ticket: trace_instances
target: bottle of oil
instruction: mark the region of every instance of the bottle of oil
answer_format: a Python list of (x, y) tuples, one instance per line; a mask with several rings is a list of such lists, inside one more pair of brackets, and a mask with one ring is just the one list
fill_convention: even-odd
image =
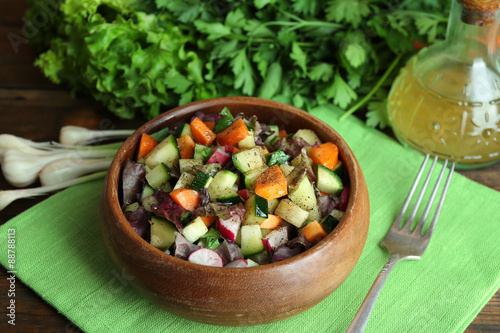
[(500, 22), (500, 0), (453, 0), (445, 40), (423, 49), (407, 63), (394, 82), (388, 99), (389, 117), (395, 135), (405, 145), (425, 153), (456, 161), (459, 168), (473, 168), (488, 165), (500, 160), (500, 59), (497, 53), (497, 41)]

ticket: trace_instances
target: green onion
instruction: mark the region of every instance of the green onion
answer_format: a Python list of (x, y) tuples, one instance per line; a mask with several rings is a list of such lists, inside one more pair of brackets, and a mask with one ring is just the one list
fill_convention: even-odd
[(95, 173), (81, 177), (76, 178), (69, 180), (56, 184), (48, 186), (44, 186), (33, 188), (0, 191), (0, 211), (2, 210), (14, 201), (18, 199), (31, 197), (44, 195), (69, 187), (75, 185), (80, 184), (105, 177), (107, 171), (103, 171), (101, 172)]
[(135, 130), (130, 129), (118, 130), (92, 130), (85, 128), (77, 126), (63, 126), (60, 131), (60, 135), (59, 140), (61, 144), (66, 145), (82, 145), (89, 144), (106, 140), (117, 139), (125, 139), (131, 135)]

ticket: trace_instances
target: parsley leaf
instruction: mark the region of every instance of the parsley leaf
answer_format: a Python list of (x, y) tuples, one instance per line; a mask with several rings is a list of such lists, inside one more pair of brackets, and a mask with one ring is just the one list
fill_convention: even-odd
[(186, 0), (182, 1), (174, 0), (156, 0), (156, 4), (158, 8), (166, 8), (174, 13), (179, 21), (183, 23), (191, 22), (198, 17), (201, 12), (203, 8), (202, 3), (196, 0)]
[(206, 22), (201, 20), (197, 20), (193, 22), (195, 26), (200, 32), (208, 35), (207, 39), (211, 41), (216, 40), (232, 33), (230, 27), (226, 26), (221, 23), (217, 22)]
[(383, 129), (389, 125), (387, 105), (387, 99), (381, 101), (373, 101), (368, 103), (367, 107), (368, 111), (366, 116), (368, 117), (366, 122), (367, 126), (372, 127), (376, 127), (378, 126)]
[(357, 98), (357, 94), (344, 80), (339, 73), (336, 73), (332, 84), (323, 91), (324, 95), (329, 99), (333, 98), (334, 104), (338, 105), (340, 108), (345, 109), (351, 102)]
[(263, 8), (269, 4), (273, 4), (277, 1), (275, 0), (254, 0), (255, 5), (257, 9), (261, 9)]
[(277, 150), (271, 154), (266, 156), (266, 164), (270, 167), (276, 164), (280, 165), (287, 162), (290, 158), (290, 155), (284, 153), (282, 149)]
[(332, 78), (334, 66), (332, 64), (326, 63), (321, 63), (312, 67), (309, 73), (308, 74), (310, 79), (314, 81), (321, 81), (326, 82), (330, 80)]
[(263, 82), (260, 88), (259, 97), (263, 98), (270, 99), (278, 92), (281, 84), (282, 76), (282, 68), (280, 63), (276, 62), (272, 63), (268, 70)]
[(344, 22), (352, 24), (353, 27), (358, 27), (364, 18), (370, 14), (369, 2), (360, 0), (356, 1), (348, 0), (330, 0), (326, 9), (326, 16), (327, 20), (338, 22)]
[(292, 43), (292, 53), (290, 54), (290, 58), (293, 59), (296, 65), (301, 68), (304, 74), (307, 73), (307, 69), (306, 65), (307, 61), (307, 56), (298, 44), (298, 43), (293, 42), (295, 43)]
[(435, 18), (425, 17), (418, 17), (415, 19), (415, 23), (419, 31), (420, 36), (421, 35), (427, 35), (427, 38), (429, 42), (433, 42), (436, 38), (439, 21), (438, 22)]
[(234, 87), (238, 89), (242, 88), (243, 93), (248, 95), (252, 95), (254, 91), (255, 87), (255, 83), (253, 77), (253, 70), (249, 61), (246, 54), (246, 49), (242, 49), (236, 55), (231, 62), (231, 67), (233, 72), (235, 76)]
[(225, 25), (226, 25), (231, 28), (241, 28), (245, 26), (246, 24), (246, 18), (243, 12), (239, 9), (237, 9), (237, 10), (229, 12), (226, 17), (225, 21)]
[(320, 9), (322, 4), (319, 1), (315, 0), (293, 0), (293, 4), (292, 7), (295, 12), (302, 14), (308, 15), (312, 15), (312, 16), (316, 15), (319, 10)]
[(349, 43), (346, 48), (344, 52), (346, 57), (350, 63), (354, 68), (361, 66), (366, 60), (367, 56), (366, 52), (362, 45), (361, 45), (357, 43)]
[(204, 247), (208, 248), (209, 249), (214, 250), (222, 243), (218, 240), (222, 238), (220, 234), (216, 229), (212, 227), (212, 228), (209, 229), (209, 231), (200, 237), (200, 240), (204, 241)]

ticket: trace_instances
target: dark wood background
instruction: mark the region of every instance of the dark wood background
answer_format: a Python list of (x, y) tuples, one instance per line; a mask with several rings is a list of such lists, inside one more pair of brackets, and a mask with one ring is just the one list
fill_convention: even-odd
[[(0, 0), (0, 133), (8, 133), (38, 141), (58, 140), (59, 129), (65, 125), (79, 125), (94, 129), (103, 128), (137, 128), (145, 120), (121, 120), (107, 112), (99, 103), (87, 98), (72, 98), (66, 89), (52, 84), (32, 65), (36, 55), (29, 45), (22, 43), (18, 45), (17, 53), (9, 40), (8, 36), (14, 34), (23, 37), (23, 17), (27, 6), (26, 1)], [(8, 325), (5, 313), (9, 300), (7, 294), (9, 290), (6, 270), (2, 267), (0, 271), (0, 332), (80, 332), (78, 328), (29, 288), (17, 280), (16, 285), (16, 327)], [(470, 325), (465, 332), (500, 332), (500, 292), (497, 292)], [(467, 177), (500, 192), (500, 162), (495, 165), (483, 169), (459, 172)], [(41, 197), (33, 199), (24, 199), (15, 202), (0, 212), (0, 225), (46, 198)], [(0, 190), (12, 188), (0, 174)]]

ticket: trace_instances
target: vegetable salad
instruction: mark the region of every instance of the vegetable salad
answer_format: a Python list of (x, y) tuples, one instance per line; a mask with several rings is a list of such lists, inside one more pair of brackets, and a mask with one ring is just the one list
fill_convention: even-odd
[(225, 107), (220, 113), (210, 114), (198, 112), (188, 123), (180, 123), (173, 129), (165, 128), (153, 134), (142, 134), (135, 160), (128, 160), (122, 174), (123, 211), (132, 228), (151, 245), (176, 257), (200, 264), (219, 267), (248, 267), (280, 261), (301, 253), (320, 241), (335, 228), (345, 211), (349, 194), (349, 182), (336, 145), (332, 142), (322, 142), (313, 130), (302, 129), (290, 134), (285, 129), (259, 122), (256, 116), (234, 115)]

